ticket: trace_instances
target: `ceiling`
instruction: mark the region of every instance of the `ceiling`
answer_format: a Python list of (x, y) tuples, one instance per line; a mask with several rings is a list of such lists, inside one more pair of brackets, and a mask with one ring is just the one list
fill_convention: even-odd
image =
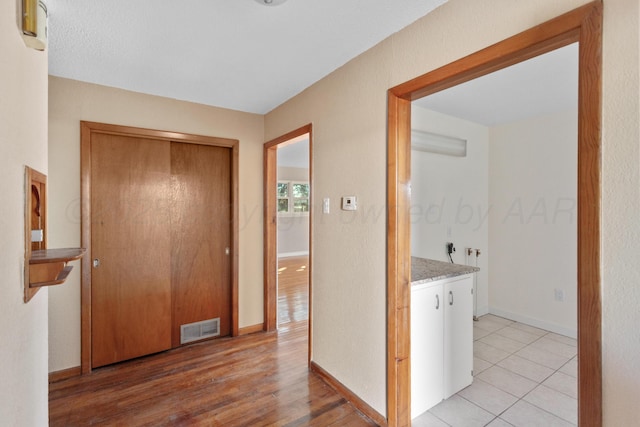
[(487, 126), (494, 126), (551, 113), (577, 109), (578, 103), (578, 43), (570, 45), (520, 63), (415, 101), (415, 105), (442, 113)]
[(306, 138), (294, 142), (294, 143), (278, 146), (277, 151), (277, 165), (280, 167), (286, 167), (309, 168), (309, 141), (308, 136)]
[(376, 44), (443, 4), (446, 0), (291, 0), (277, 6), (264, 6), (253, 0), (192, 0), (188, 1), (154, 0), (82, 0), (48, 0), (49, 22), (49, 74), (56, 76), (230, 109), (263, 114), (268, 112)]
[[(545, 54), (421, 99), (413, 102), (415, 105), (487, 126), (494, 126), (551, 113), (577, 109), (578, 85), (578, 44), (573, 44)], [(278, 166), (295, 167), (308, 167), (308, 134), (281, 145), (277, 149)]]

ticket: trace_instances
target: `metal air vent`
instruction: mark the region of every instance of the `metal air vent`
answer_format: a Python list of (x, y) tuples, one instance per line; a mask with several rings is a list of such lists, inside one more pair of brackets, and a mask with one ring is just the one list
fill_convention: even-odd
[(182, 344), (207, 338), (218, 336), (220, 335), (220, 318), (213, 319), (207, 320), (181, 325), (181, 334), (180, 343)]

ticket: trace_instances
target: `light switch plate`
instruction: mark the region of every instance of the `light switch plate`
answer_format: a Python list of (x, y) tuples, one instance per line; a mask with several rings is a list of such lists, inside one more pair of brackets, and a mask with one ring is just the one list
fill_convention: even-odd
[(329, 214), (330, 212), (330, 199), (328, 198), (324, 198), (323, 201), (323, 213), (325, 214)]
[(350, 211), (354, 211), (357, 210), (357, 200), (356, 196), (343, 196), (342, 199), (342, 210)]
[(44, 239), (44, 234), (42, 229), (37, 229), (35, 230), (31, 230), (31, 242), (42, 242)]

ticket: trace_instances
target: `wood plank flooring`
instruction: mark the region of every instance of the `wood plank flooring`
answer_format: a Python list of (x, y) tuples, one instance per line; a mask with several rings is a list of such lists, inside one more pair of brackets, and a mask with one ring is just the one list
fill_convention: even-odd
[(278, 326), (284, 326), (288, 323), (303, 320), (308, 320), (308, 256), (302, 256), (300, 257), (294, 257), (282, 258), (278, 260)]
[(297, 300), (289, 305), (288, 296), (281, 302), (288, 307), (294, 307), (277, 333), (260, 333), (234, 338), (225, 338), (203, 342), (95, 370), (92, 374), (50, 384), (49, 405), (51, 426), (257, 426), (375, 426), (375, 423), (365, 417), (307, 368), (307, 323), (305, 314), (296, 312), (297, 308), (308, 310), (307, 298), (298, 286), (298, 291), (282, 292), (282, 295), (293, 295)]

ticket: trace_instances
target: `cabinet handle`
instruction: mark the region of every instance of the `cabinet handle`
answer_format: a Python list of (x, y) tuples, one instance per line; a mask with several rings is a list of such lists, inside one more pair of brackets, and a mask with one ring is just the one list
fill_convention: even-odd
[(450, 306), (452, 306), (454, 302), (453, 295), (452, 291), (449, 291), (449, 302)]
[(439, 300), (439, 295), (437, 294), (435, 295), (436, 299), (436, 304), (435, 309), (438, 310), (439, 308), (440, 303)]

